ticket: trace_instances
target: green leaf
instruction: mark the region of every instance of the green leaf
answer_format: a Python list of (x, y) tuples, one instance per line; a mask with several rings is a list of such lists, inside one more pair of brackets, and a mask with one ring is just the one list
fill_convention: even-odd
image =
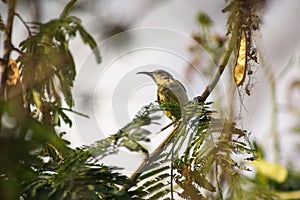
[(61, 91), (62, 91), (65, 98), (65, 100), (67, 104), (70, 108), (73, 107), (73, 103), (74, 103), (72, 94), (71, 89), (72, 85), (68, 84), (63, 72), (60, 70), (58, 71), (56, 72), (58, 73), (56, 73), (60, 83), (61, 87)]
[(146, 190), (152, 193), (153, 192), (157, 191), (162, 188), (166, 186), (166, 185), (161, 182), (157, 182), (159, 183), (155, 182), (157, 183), (155, 184)]
[(208, 15), (205, 13), (202, 12), (198, 13), (197, 17), (199, 24), (204, 26), (208, 27), (212, 25), (212, 21)]
[(66, 124), (69, 124), (69, 127), (72, 127), (72, 120), (68, 117), (69, 116), (65, 114), (61, 108), (59, 108), (55, 107), (56, 110), (60, 116)]
[(222, 10), (223, 13), (230, 12), (235, 9), (236, 9), (237, 5), (238, 5), (238, 1), (233, 1), (223, 9)]
[(165, 189), (161, 191), (150, 197), (149, 196), (149, 200), (155, 200), (159, 199), (164, 196), (167, 195), (170, 191), (170, 189)]
[(41, 105), (42, 103), (41, 102), (40, 95), (36, 90), (32, 90), (33, 100), (35, 104), (39, 110), (41, 109)]
[(80, 112), (70, 109), (66, 108), (59, 108), (62, 110), (68, 111), (83, 117), (89, 119), (89, 116)]
[(60, 13), (60, 18), (62, 18), (68, 16), (75, 3), (78, 1), (76, 0), (71, 0), (65, 7), (61, 14)]
[(125, 139), (122, 141), (122, 145), (128, 149), (128, 150), (137, 152), (141, 151), (147, 154), (148, 154), (148, 150), (140, 144), (134, 140), (129, 139)]
[(193, 181), (199, 186), (203, 188), (212, 192), (215, 192), (216, 190), (214, 186), (204, 177), (200, 176), (198, 172), (191, 172), (191, 176), (193, 177)]
[(91, 35), (80, 25), (78, 26), (78, 30), (82, 39), (82, 41), (86, 44), (88, 44), (93, 51), (94, 54), (96, 59), (97, 63), (101, 63), (101, 59), (100, 52), (98, 48), (97, 44)]
[(130, 138), (138, 141), (143, 141), (148, 142), (151, 140), (147, 137), (151, 134), (151, 132), (145, 129), (142, 128), (138, 128), (136, 129), (130, 134)]
[(67, 49), (65, 50), (59, 50), (58, 52), (59, 56), (56, 56), (56, 60), (53, 64), (55, 65), (57, 69), (56, 73), (55, 73), (59, 80), (61, 88), (61, 90), (65, 98), (65, 100), (67, 104), (70, 108), (74, 105), (72, 93), (71, 89), (72, 89), (76, 73), (75, 64), (72, 56), (69, 50)]
[(6, 29), (6, 27), (2, 19), (2, 17), (0, 14), (0, 31), (5, 31)]
[(138, 178), (141, 180), (145, 179), (160, 173), (166, 170), (169, 170), (170, 168), (168, 165), (166, 166), (164, 166), (160, 168), (149, 171), (146, 173), (145, 173), (141, 176)]

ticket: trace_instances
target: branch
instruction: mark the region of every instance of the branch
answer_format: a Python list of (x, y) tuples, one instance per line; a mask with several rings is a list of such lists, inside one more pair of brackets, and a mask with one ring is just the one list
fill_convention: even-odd
[(4, 97), (5, 86), (6, 78), (6, 70), (8, 65), (9, 57), (10, 59), (10, 54), (12, 50), (11, 40), (13, 24), (14, 16), (14, 11), (16, 3), (16, 0), (9, 0), (8, 3), (8, 14), (6, 26), (6, 30), (4, 33), (4, 41), (3, 58), (2, 58), (4, 62), (0, 66), (0, 99), (3, 99)]
[(213, 78), (210, 83), (204, 90), (201, 95), (196, 97), (196, 99), (200, 102), (205, 102), (205, 101), (214, 89), (216, 86), (224, 70), (228, 63), (228, 61), (231, 55), (233, 50), (236, 45), (238, 36), (238, 28), (236, 24), (234, 28), (232, 31), (230, 41), (227, 48), (224, 53), (222, 57), (221, 61)]
[(181, 122), (180, 120), (179, 123), (177, 123), (173, 129), (169, 134), (161, 143), (148, 157), (143, 160), (141, 164), (136, 170), (130, 177), (131, 180), (134, 181), (137, 179), (146, 168), (148, 163), (149, 162), (155, 158), (157, 156), (163, 151), (166, 144), (173, 135), (179, 126)]

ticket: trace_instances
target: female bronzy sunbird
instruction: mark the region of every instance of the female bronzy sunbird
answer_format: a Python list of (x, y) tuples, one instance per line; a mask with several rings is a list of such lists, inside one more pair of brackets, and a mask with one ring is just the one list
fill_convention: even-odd
[(149, 76), (153, 79), (157, 86), (158, 87), (157, 92), (157, 98), (158, 102), (163, 109), (164, 109), (164, 113), (173, 121), (178, 120), (181, 118), (183, 108), (188, 102), (188, 97), (186, 91), (184, 87), (178, 80), (174, 79), (172, 75), (167, 72), (159, 69), (152, 72), (139, 72), (136, 74), (145, 74)]

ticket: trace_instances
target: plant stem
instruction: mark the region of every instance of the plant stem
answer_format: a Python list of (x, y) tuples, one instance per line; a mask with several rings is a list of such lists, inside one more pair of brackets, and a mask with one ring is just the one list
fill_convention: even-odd
[(275, 162), (278, 163), (280, 162), (280, 153), (279, 140), (277, 128), (277, 122), (278, 124), (277, 118), (278, 112), (276, 100), (276, 85), (275, 80), (273, 74), (271, 74), (269, 78), (270, 78), (271, 96), (272, 113), (271, 122), (271, 133), (273, 138), (274, 146), (274, 150)]
[(235, 27), (232, 32), (232, 33), (228, 46), (223, 55), (221, 59), (221, 61), (213, 78), (208, 86), (207, 85), (201, 95), (197, 97), (198, 101), (204, 102), (215, 88), (226, 66), (234, 48), (236, 45), (238, 34), (238, 28), (236, 24)]
[(6, 29), (4, 32), (4, 43), (3, 56), (2, 58), (4, 62), (0, 64), (0, 99), (4, 99), (4, 95), (6, 78), (6, 70), (8, 65), (9, 57), (10, 59), (10, 54), (13, 49), (11, 41), (13, 24), (14, 18), (14, 13), (16, 2), (16, 0), (9, 0), (7, 4), (8, 4), (8, 14), (7, 18)]
[(275, 77), (272, 71), (270, 65), (262, 58), (264, 58), (263, 55), (260, 55), (261, 59), (260, 59), (262, 64), (260, 65), (262, 66), (265, 73), (268, 78), (270, 86), (271, 98), (271, 110), (272, 108), (271, 115), (271, 128), (270, 133), (271, 131), (271, 136), (273, 139), (274, 147), (274, 159), (276, 163), (279, 163), (280, 161), (280, 149), (278, 132), (278, 128), (277, 126), (278, 122), (277, 118), (278, 114), (277, 98), (276, 93), (276, 82)]

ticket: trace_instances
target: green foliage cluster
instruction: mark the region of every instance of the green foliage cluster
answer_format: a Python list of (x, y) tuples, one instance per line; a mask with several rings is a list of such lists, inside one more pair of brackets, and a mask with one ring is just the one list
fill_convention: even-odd
[[(254, 159), (254, 152), (249, 145), (246, 132), (236, 128), (232, 123), (221, 119), (217, 119), (212, 116), (214, 112), (209, 110), (209, 104), (190, 102), (185, 108), (186, 115), (172, 136), (159, 154), (150, 157), (147, 161), (147, 166), (142, 169), (141, 174), (138, 179), (138, 186), (136, 190), (142, 195), (142, 199), (176, 199), (180, 197), (184, 199), (206, 199), (217, 198), (226, 199), (235, 194), (232, 198), (237, 199), (245, 193), (254, 192), (259, 191), (261, 195), (266, 194), (271, 197), (269, 190), (264, 187), (256, 187), (259, 183), (250, 189), (249, 185), (246, 186), (247, 181), (238, 187), (232, 184), (233, 179), (237, 180), (241, 180), (245, 178), (239, 172), (248, 169), (240, 163), (237, 158), (240, 154), (246, 160)], [(230, 191), (228, 194), (223, 191)]]
[(52, 168), (46, 167), (39, 173), (39, 177), (25, 183), (23, 197), (30, 199), (107, 199), (130, 199), (131, 194), (123, 191), (119, 191), (118, 186), (126, 184), (132, 184), (130, 180), (127, 177), (116, 172), (117, 168), (105, 166), (101, 164), (97, 164), (96, 160), (91, 160), (92, 156), (84, 149), (79, 149), (72, 152), (68, 155), (59, 166), (59, 168), (50, 170)]
[[(21, 85), (21, 91), (9, 95), (11, 87), (17, 86), (6, 86), (7, 99), (1, 98), (0, 114), (1, 118), (0, 147), (0, 199), (7, 199), (94, 199), (130, 199), (130, 193), (119, 191), (119, 186), (131, 183), (128, 178), (116, 172), (116, 168), (109, 167), (98, 163), (86, 149), (72, 149), (68, 147), (69, 142), (61, 138), (64, 133), (56, 133), (55, 126), (60, 125), (60, 118), (71, 126), (72, 122), (64, 111), (72, 111), (73, 104), (72, 89), (76, 73), (73, 57), (69, 49), (69, 41), (79, 33), (84, 43), (93, 49), (97, 62), (101, 62), (99, 51), (96, 43), (92, 37), (83, 27), (79, 18), (69, 15), (72, 8), (76, 1), (72, 0), (65, 8), (59, 18), (45, 23), (34, 22), (30, 23), (24, 23), (28, 31), (28, 37), (19, 45), (17, 62), (20, 68), (20, 82), (16, 83)], [(2, 31), (6, 34), (7, 28), (1, 18), (0, 22)], [(70, 108), (62, 108), (64, 101)]]
[(63, 11), (58, 19), (54, 19), (46, 23), (42, 23), (36, 22), (30, 23), (28, 28), (29, 32), (29, 37), (19, 44), (20, 48), (23, 53), (19, 56), (17, 60), (20, 64), (25, 104), (28, 107), (33, 106), (42, 112), (43, 106), (48, 107), (50, 111), (54, 113), (52, 116), (51, 123), (55, 125), (60, 125), (59, 116), (67, 123), (72, 125), (70, 120), (61, 108), (62, 106), (61, 96), (63, 96), (66, 103), (70, 108), (74, 106), (74, 102), (71, 89), (72, 89), (76, 74), (75, 64), (71, 53), (69, 49), (69, 41), (78, 34), (81, 36), (83, 42), (88, 45), (93, 49), (97, 62), (101, 62), (99, 51), (96, 43), (92, 37), (84, 28), (81, 24), (81, 20), (77, 17), (68, 15), (72, 7), (76, 1), (71, 1)]

